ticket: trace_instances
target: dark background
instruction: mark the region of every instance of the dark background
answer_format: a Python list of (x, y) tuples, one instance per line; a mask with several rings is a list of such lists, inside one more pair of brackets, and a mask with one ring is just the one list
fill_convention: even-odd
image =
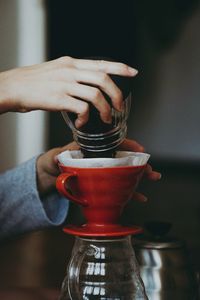
[[(138, 187), (150, 200), (145, 204), (133, 202), (129, 203), (122, 216), (122, 223), (141, 224), (151, 220), (167, 221), (172, 223), (172, 228), (169, 234), (185, 240), (190, 251), (193, 265), (196, 269), (200, 269), (200, 169), (200, 131), (199, 120), (200, 106), (199, 102), (200, 90), (199, 86), (200, 72), (200, 52), (194, 49), (200, 49), (200, 8), (198, 0), (140, 1), (85, 1), (47, 0), (46, 4), (48, 19), (48, 59), (53, 59), (65, 55), (80, 58), (91, 56), (108, 56), (127, 63), (138, 69), (139, 73), (133, 84), (133, 104), (128, 123), (129, 137), (133, 138), (142, 143), (151, 155), (151, 163), (154, 168), (162, 172), (162, 179), (158, 183), (144, 182)], [(59, 287), (65, 272), (66, 263), (69, 258), (73, 242), (73, 238), (63, 234), (60, 228), (31, 234), (6, 243), (1, 247), (0, 252), (2, 257), (1, 270), (3, 276), (0, 285), (21, 285), (26, 286), (35, 285)], [(59, 113), (50, 113), (49, 118), (49, 148), (60, 146), (72, 140), (70, 131)], [(78, 206), (71, 205), (68, 223), (81, 223), (82, 219)], [(12, 276), (9, 270), (8, 264), (13, 266)], [(7, 259), (10, 253), (9, 264)]]

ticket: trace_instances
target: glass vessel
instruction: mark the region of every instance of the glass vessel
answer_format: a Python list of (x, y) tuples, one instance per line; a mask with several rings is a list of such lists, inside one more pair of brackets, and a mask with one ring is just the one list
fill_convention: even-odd
[(148, 299), (145, 292), (144, 286), (139, 274), (139, 270), (133, 249), (131, 243), (131, 236), (125, 236), (125, 237), (106, 239), (93, 239), (76, 237), (71, 259), (67, 269), (67, 273), (62, 285), (60, 300), (136, 300), (134, 299), (141, 300)]
[(102, 157), (107, 156), (112, 156), (112, 150), (116, 148), (126, 138), (127, 132), (127, 120), (129, 115), (131, 104), (131, 92), (124, 100), (124, 108), (122, 112), (119, 112), (113, 108), (111, 110), (112, 120), (111, 124), (104, 123), (100, 118), (99, 112), (90, 104), (90, 113), (88, 122), (78, 130), (74, 124), (76, 117), (76, 115), (72, 113), (62, 112), (63, 117), (65, 121), (72, 131), (74, 140), (79, 144), (83, 152), (85, 157), (94, 157), (98, 156)]

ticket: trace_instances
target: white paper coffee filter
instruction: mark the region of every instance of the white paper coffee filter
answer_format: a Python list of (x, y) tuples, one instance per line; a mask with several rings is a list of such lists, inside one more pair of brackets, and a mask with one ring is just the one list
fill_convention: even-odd
[(145, 153), (138, 152), (118, 151), (115, 158), (83, 158), (83, 156), (80, 150), (70, 151), (68, 150), (61, 153), (57, 156), (59, 163), (60, 163), (66, 166), (85, 168), (109, 167), (126, 166), (140, 166), (146, 164), (150, 156), (149, 154)]

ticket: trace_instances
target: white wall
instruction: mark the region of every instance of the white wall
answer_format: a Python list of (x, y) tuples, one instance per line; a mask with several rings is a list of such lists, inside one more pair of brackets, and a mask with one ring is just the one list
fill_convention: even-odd
[[(43, 0), (0, 0), (0, 71), (16, 67), (38, 63), (45, 61), (46, 57), (46, 22), (44, 2)], [(0, 116), (0, 150), (1, 158), (0, 169), (1, 171), (14, 166), (45, 150), (46, 122), (46, 116), (44, 112), (30, 112), (32, 113), (22, 114), (10, 113)]]

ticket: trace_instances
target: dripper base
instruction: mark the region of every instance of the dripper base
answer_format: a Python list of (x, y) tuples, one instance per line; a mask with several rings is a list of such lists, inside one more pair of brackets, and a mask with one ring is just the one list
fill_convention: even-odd
[(137, 226), (124, 226), (116, 224), (117, 225), (112, 225), (96, 226), (89, 224), (84, 224), (80, 226), (74, 225), (68, 225), (63, 228), (64, 232), (72, 235), (84, 237), (115, 237), (131, 235), (135, 235), (140, 233), (144, 230), (141, 227)]

